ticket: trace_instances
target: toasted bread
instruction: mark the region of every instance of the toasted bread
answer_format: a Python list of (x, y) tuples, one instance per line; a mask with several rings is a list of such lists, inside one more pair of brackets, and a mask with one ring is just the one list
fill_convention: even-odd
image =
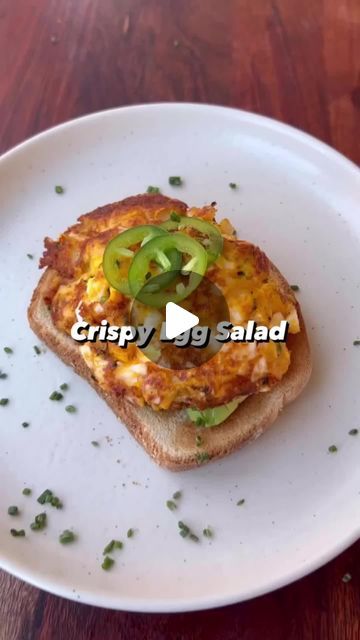
[[(299, 306), (297, 306), (301, 329), (300, 333), (288, 336), (288, 345), (291, 352), (291, 364), (286, 374), (278, 384), (269, 391), (249, 396), (225, 422), (217, 427), (201, 429), (202, 444), (200, 448), (196, 446), (196, 427), (189, 420), (185, 411), (155, 411), (147, 407), (139, 407), (113, 392), (106, 392), (100, 387), (80, 354), (78, 344), (69, 336), (55, 327), (45, 300), (56, 275), (56, 271), (49, 266), (42, 276), (33, 294), (28, 311), (30, 326), (41, 340), (80, 375), (87, 380), (106, 401), (120, 420), (124, 423), (135, 438), (158, 464), (172, 470), (183, 470), (195, 467), (200, 463), (218, 459), (227, 455), (259, 436), (274, 422), (284, 406), (296, 398), (308, 382), (312, 369), (310, 349), (303, 318)], [(274, 276), (277, 278), (282, 289), (289, 290), (289, 285), (274, 265), (270, 265)]]

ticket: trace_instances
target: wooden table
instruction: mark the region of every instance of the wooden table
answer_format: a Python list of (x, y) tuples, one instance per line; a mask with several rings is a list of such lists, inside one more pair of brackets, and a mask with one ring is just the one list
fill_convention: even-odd
[[(48, 127), (89, 112), (127, 104), (160, 101), (190, 101), (215, 103), (239, 107), (274, 117), (303, 129), (326, 141), (356, 162), (360, 164), (360, 0), (0, 0), (0, 152), (4, 151), (26, 138)], [(98, 609), (66, 601), (44, 593), (2, 573), (0, 577), (0, 640), (109, 640), (113, 638), (155, 640), (239, 639), (252, 640), (360, 640), (360, 547), (358, 543), (321, 570), (289, 587), (247, 603), (208, 612), (177, 615), (129, 614)], [(341, 580), (346, 571), (352, 574), (352, 580), (346, 584)]]

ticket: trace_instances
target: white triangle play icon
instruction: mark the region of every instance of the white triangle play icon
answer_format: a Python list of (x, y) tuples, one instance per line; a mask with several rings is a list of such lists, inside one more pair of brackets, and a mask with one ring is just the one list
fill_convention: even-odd
[(169, 340), (174, 338), (199, 324), (199, 318), (195, 315), (186, 310), (174, 303), (170, 302), (166, 304), (166, 336)]

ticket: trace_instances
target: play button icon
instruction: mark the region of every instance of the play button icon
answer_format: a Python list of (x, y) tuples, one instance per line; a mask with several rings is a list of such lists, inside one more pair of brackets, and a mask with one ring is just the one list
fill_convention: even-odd
[(175, 303), (170, 302), (166, 304), (166, 309), (165, 330), (167, 339), (171, 340), (183, 333), (191, 329), (199, 324), (199, 317), (196, 315), (184, 309)]

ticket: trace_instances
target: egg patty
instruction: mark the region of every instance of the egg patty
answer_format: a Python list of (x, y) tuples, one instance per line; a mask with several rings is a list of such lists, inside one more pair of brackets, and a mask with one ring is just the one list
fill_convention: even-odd
[[(104, 276), (102, 262), (105, 247), (112, 238), (126, 229), (141, 224), (157, 224), (168, 219), (171, 212), (205, 219), (216, 225), (223, 235), (224, 245), (222, 254), (215, 263), (208, 268), (206, 275), (223, 293), (229, 309), (231, 322), (235, 325), (244, 325), (250, 320), (269, 327), (276, 325), (283, 319), (289, 322), (289, 343), (227, 343), (207, 362), (195, 368), (178, 370), (164, 368), (149, 360), (135, 344), (130, 344), (125, 350), (112, 343), (87, 343), (79, 347), (82, 357), (103, 390), (111, 390), (139, 405), (150, 405), (154, 410), (194, 407), (200, 409), (222, 405), (237, 397), (267, 391), (279, 382), (289, 368), (291, 335), (300, 332), (296, 300), (291, 290), (263, 252), (258, 247), (237, 238), (229, 220), (215, 221), (216, 207), (189, 208), (184, 203), (158, 195), (145, 195), (126, 199), (116, 206), (102, 207), (91, 213), (80, 217), (78, 223), (66, 230), (57, 241), (45, 238), (45, 251), (40, 263), (40, 267), (49, 266), (55, 271), (54, 285), (46, 300), (56, 328), (69, 334), (72, 326), (80, 317), (91, 324), (97, 324), (106, 319), (111, 325), (128, 325), (132, 300), (111, 287)], [(196, 302), (191, 311), (197, 315)]]

